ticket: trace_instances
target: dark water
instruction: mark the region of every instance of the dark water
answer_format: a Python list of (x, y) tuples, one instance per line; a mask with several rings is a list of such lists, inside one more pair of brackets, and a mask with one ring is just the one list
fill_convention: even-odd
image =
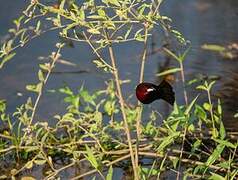
[[(187, 58), (185, 65), (185, 74), (187, 81), (201, 75), (215, 75), (219, 77), (213, 93), (214, 97), (221, 97), (224, 109), (224, 120), (227, 127), (238, 127), (238, 120), (232, 117), (238, 109), (238, 60), (224, 60), (217, 54), (201, 50), (200, 46), (205, 43), (226, 45), (232, 42), (238, 42), (238, 1), (234, 0), (168, 0), (163, 3), (161, 13), (167, 15), (172, 18), (174, 27), (184, 34), (187, 39), (191, 41), (192, 49)], [(4, 67), (0, 72), (0, 98), (8, 100), (9, 111), (14, 111), (15, 107), (25, 102), (30, 93), (25, 90), (25, 85), (36, 82), (39, 59), (38, 61), (38, 56), (48, 56), (54, 49), (54, 44), (59, 40), (53, 33), (48, 33), (42, 37), (34, 40), (24, 48), (17, 51), (17, 56)], [(76, 63), (79, 67), (68, 67), (58, 64), (56, 70), (59, 71), (75, 71), (87, 69), (90, 73), (68, 73), (54, 74), (50, 79), (47, 86), (48, 89), (55, 89), (61, 87), (65, 82), (76, 90), (76, 88), (82, 85), (91, 91), (101, 88), (105, 88), (105, 82), (109, 77), (102, 72), (96, 69), (92, 61), (95, 57), (87, 46), (82, 44), (75, 44), (75, 48), (68, 48), (63, 51), (63, 59)], [(138, 55), (143, 48), (143, 44), (133, 43), (129, 43), (116, 46), (116, 57), (119, 63), (120, 74), (122, 79), (131, 79), (131, 83), (123, 86), (123, 93), (129, 95), (134, 93), (134, 89), (138, 81), (140, 64)], [(12, 20), (17, 17), (24, 8), (26, 2), (22, 1), (6, 1), (0, 0), (2, 2), (0, 8), (0, 40), (3, 41), (6, 37), (8, 28), (12, 27)], [(37, 114), (38, 118), (46, 119), (64, 111), (64, 106), (61, 95), (46, 93), (40, 102), (40, 107)], [(148, 57), (145, 69), (145, 81), (154, 82), (160, 81), (155, 75), (160, 67), (165, 61), (164, 56), (158, 53)], [(179, 77), (176, 77), (176, 82), (172, 85), (175, 87), (177, 102), (180, 104), (184, 103), (183, 94)], [(163, 102), (155, 102), (150, 107), (145, 107), (145, 111), (151, 108), (159, 110), (162, 114), (169, 109)], [(163, 39), (161, 33), (156, 33), (154, 39), (156, 46), (160, 47)], [(200, 92), (188, 88), (189, 101)], [(133, 96), (132, 101), (136, 101), (135, 96)], [(23, 96), (17, 96), (19, 92)], [(177, 63), (172, 62), (173, 65)], [(123, 173), (118, 171), (119, 174)]]
[[(210, 76), (215, 75), (220, 78), (217, 82), (214, 93), (215, 97), (220, 97), (224, 106), (224, 118), (225, 124), (229, 127), (238, 127), (238, 119), (233, 119), (233, 114), (237, 111), (238, 107), (237, 89), (238, 85), (237, 81), (238, 75), (238, 59), (234, 60), (225, 60), (216, 54), (210, 52), (202, 51), (200, 48), (201, 45), (207, 43), (213, 44), (226, 45), (232, 42), (238, 42), (238, 35), (237, 31), (238, 27), (238, 2), (233, 0), (224, 1), (220, 0), (205, 0), (191, 1), (187, 0), (179, 1), (168, 0), (163, 6), (172, 18), (175, 26), (183, 33), (186, 38), (190, 40), (193, 48), (188, 57), (186, 63), (186, 76), (188, 80), (197, 75), (202, 74)], [(190, 91), (194, 96), (197, 92), (192, 92)]]

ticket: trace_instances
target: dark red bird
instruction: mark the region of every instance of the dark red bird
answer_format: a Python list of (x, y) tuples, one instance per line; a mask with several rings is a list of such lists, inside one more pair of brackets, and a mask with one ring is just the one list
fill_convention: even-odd
[(149, 104), (158, 99), (162, 99), (169, 103), (169, 104), (173, 105), (175, 100), (175, 94), (172, 87), (167, 81), (163, 80), (158, 86), (151, 83), (144, 82), (139, 84), (136, 88), (136, 95), (139, 101), (144, 104)]

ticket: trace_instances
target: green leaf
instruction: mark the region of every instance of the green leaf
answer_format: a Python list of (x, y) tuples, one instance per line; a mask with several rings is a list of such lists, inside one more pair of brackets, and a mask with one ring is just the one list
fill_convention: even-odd
[(67, 95), (73, 96), (74, 93), (73, 92), (70, 88), (66, 86), (66, 87), (61, 88), (60, 87), (59, 92)]
[(196, 78), (189, 80), (187, 83), (187, 85), (191, 85), (199, 81), (197, 78)]
[(206, 123), (207, 119), (207, 115), (203, 108), (200, 106), (196, 104), (195, 107), (195, 111), (194, 112), (196, 116), (200, 119), (204, 120)]
[(178, 120), (174, 121), (171, 125), (170, 123), (170, 128), (174, 131), (176, 131), (178, 127), (179, 123), (180, 125), (180, 120)]
[(26, 89), (29, 91), (31, 91), (35, 92), (36, 86), (37, 85), (26, 85)]
[(209, 177), (209, 180), (226, 180), (224, 177), (218, 174), (214, 173), (211, 172), (212, 176)]
[(220, 125), (219, 133), (222, 140), (223, 139), (224, 139), (226, 135), (226, 131), (223, 123), (221, 120)]
[(143, 27), (142, 29), (140, 29), (135, 33), (134, 38), (137, 39), (139, 35), (141, 38), (141, 32), (143, 31)]
[(217, 143), (227, 146), (225, 147), (229, 147), (235, 149), (236, 147), (236, 145), (235, 145), (230, 142), (226, 140), (214, 139), (214, 141), (219, 142)]
[(169, 69), (155, 75), (158, 76), (163, 76), (169, 74), (175, 73), (181, 71), (181, 68), (171, 68), (173, 69)]
[(194, 99), (189, 105), (186, 109), (184, 113), (186, 115), (188, 115), (190, 112), (197, 99), (199, 96), (196, 96)]
[(218, 131), (217, 128), (212, 128), (212, 136), (213, 138), (217, 138), (219, 134), (218, 135)]
[(16, 54), (17, 53), (12, 53), (7, 55), (6, 55), (0, 63), (0, 70), (2, 68), (5, 63), (13, 58)]
[(215, 83), (217, 81), (212, 81), (208, 86), (208, 90), (210, 91), (212, 87)]
[(80, 19), (84, 21), (85, 19), (85, 12), (82, 7), (79, 11), (79, 15)]
[(125, 10), (121, 10), (117, 9), (116, 12), (117, 16), (118, 15), (120, 20), (125, 19), (127, 19), (127, 12)]
[(48, 63), (44, 63), (46, 64), (39, 64), (39, 65), (42, 70), (49, 71), (50, 67)]
[(211, 107), (209, 103), (204, 103), (203, 106), (204, 109), (208, 111), (210, 111)]
[(113, 169), (111, 165), (108, 171), (108, 173), (106, 177), (106, 180), (112, 180), (113, 176)]
[(39, 70), (38, 73), (38, 78), (42, 83), (44, 80), (44, 76), (42, 70)]
[(179, 115), (180, 111), (180, 110), (176, 102), (174, 103), (173, 114)]
[(90, 162), (93, 167), (98, 170), (99, 166), (99, 165), (96, 158), (93, 153), (92, 149), (90, 148), (86, 145), (86, 151), (87, 155), (85, 155), (86, 159)]
[(222, 168), (227, 169), (230, 167), (230, 161), (226, 161), (222, 162), (218, 164), (217, 165)]
[(44, 159), (40, 160), (34, 160), (34, 163), (38, 165), (42, 165), (46, 163), (46, 160)]
[(187, 55), (191, 48), (191, 46), (189, 46), (184, 52), (180, 58), (180, 59), (182, 63), (185, 59)]
[(217, 146), (213, 152), (209, 157), (207, 161), (206, 160), (206, 165), (209, 166), (213, 164), (220, 156), (224, 149), (225, 145), (224, 144), (221, 144), (217, 145)]
[(106, 68), (105, 72), (106, 70), (107, 72), (107, 66), (108, 68), (107, 63), (106, 65), (103, 61), (99, 60), (93, 60), (93, 63), (96, 64), (97, 67), (100, 68)]
[(144, 36), (142, 34), (138, 33), (135, 37), (136, 40), (142, 42), (144, 41)]
[(177, 169), (177, 166), (179, 161), (179, 157), (176, 157), (176, 158), (172, 160), (174, 170), (175, 169)]
[(118, 0), (109, 0), (108, 2), (114, 5), (119, 6), (120, 6), (120, 4)]
[(98, 15), (104, 18), (105, 16), (106, 18), (106, 14), (104, 10), (103, 9), (99, 9), (98, 11)]
[[(88, 31), (88, 32), (92, 34), (101, 34), (99, 30), (95, 28), (91, 28), (86, 30)], [(100, 16), (99, 15), (99, 17), (100, 17)]]
[(196, 87), (196, 89), (203, 90), (207, 91), (207, 89), (204, 85), (200, 85)]
[(28, 161), (25, 165), (25, 166), (27, 169), (31, 169), (33, 166), (33, 162), (32, 161)]
[(39, 147), (35, 146), (29, 146), (28, 148), (27, 146), (26, 152), (31, 152), (39, 150)]
[(95, 112), (94, 116), (94, 120), (98, 123), (101, 123), (103, 119), (102, 114), (101, 112)]
[(169, 55), (179, 62), (181, 61), (179, 57), (173, 53), (173, 52), (166, 48), (163, 48), (164, 51)]
[(38, 33), (40, 32), (41, 21), (38, 21), (35, 29), (35, 32)]
[(199, 139), (195, 141), (192, 146), (191, 152), (193, 152), (194, 153), (200, 146), (202, 142), (203, 141)]
[(21, 27), (20, 26), (22, 19), (26, 16), (23, 15), (21, 16), (17, 19), (16, 18), (13, 22), (17, 27)]
[[(183, 44), (186, 44), (186, 41), (182, 35), (178, 30), (173, 29), (172, 28), (171, 33), (173, 33), (179, 42)], [(182, 60), (181, 59), (181, 61), (182, 61)]]
[(173, 143), (174, 139), (178, 137), (180, 134), (180, 132), (176, 132), (172, 134), (167, 137), (166, 137), (161, 140), (162, 142), (156, 150), (158, 151), (156, 152), (160, 152), (164, 150), (164, 148), (172, 143)]
[(37, 92), (38, 94), (41, 90), (43, 85), (41, 81), (40, 83), (39, 83), (36, 85), (27, 85), (26, 88), (28, 91)]
[(87, 92), (89, 91), (83, 90), (79, 92), (81, 93), (80, 94), (84, 101), (93, 105), (96, 106), (95, 101), (94, 103), (94, 98)]
[(218, 102), (217, 111), (219, 115), (222, 115), (222, 108), (220, 99), (218, 99)]
[(106, 103), (104, 105), (104, 110), (110, 117), (115, 111), (115, 101), (106, 101)]

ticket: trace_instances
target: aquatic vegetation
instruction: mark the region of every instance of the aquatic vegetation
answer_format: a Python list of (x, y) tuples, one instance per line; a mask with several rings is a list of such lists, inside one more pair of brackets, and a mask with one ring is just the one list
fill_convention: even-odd
[(217, 52), (225, 59), (229, 59), (234, 60), (238, 58), (238, 44), (236, 43), (232, 43), (226, 46), (224, 46), (213, 44), (205, 44), (200, 48), (207, 50), (215, 52)]
[[(178, 67), (161, 72), (158, 76), (162, 76), (173, 73), (180, 73), (185, 105), (174, 103), (173, 91), (170, 85), (166, 83), (170, 96), (161, 96), (173, 106), (172, 112), (164, 119), (162, 124), (158, 125), (160, 113), (151, 109), (147, 118), (142, 121), (143, 105), (139, 102), (130, 105), (123, 94), (122, 82), (116, 56), (115, 44), (135, 41), (143, 46), (138, 81), (139, 100), (146, 104), (155, 100), (154, 96), (147, 101), (141, 100), (140, 89), (148, 85), (158, 88), (151, 84), (141, 84), (144, 80), (144, 71), (147, 54), (147, 44), (153, 29), (159, 28), (185, 46), (186, 42), (181, 33), (173, 28), (170, 17), (161, 15), (159, 9), (162, 1), (103, 0), (99, 2), (92, 0), (81, 2), (61, 0), (58, 4), (44, 4), (37, 0), (32, 0), (25, 10), (20, 18), (14, 21), (15, 27), (9, 30), (11, 37), (2, 45), (0, 53), (1, 62), (0, 67), (3, 68), (9, 60), (14, 59), (16, 49), (23, 47), (33, 39), (53, 30), (61, 39), (55, 46), (55, 51), (50, 54), (46, 62), (39, 64), (36, 84), (27, 84), (26, 89), (34, 94), (23, 104), (12, 114), (7, 113), (7, 104), (5, 100), (0, 100), (0, 120), (1, 124), (0, 135), (1, 179), (23, 177), (30, 174), (28, 170), (33, 170), (37, 167), (41, 167), (43, 173), (41, 179), (51, 179), (62, 178), (62, 173), (72, 168), (80, 170), (78, 172), (70, 173), (67, 178), (78, 179), (88, 176), (94, 179), (114, 179), (114, 172), (118, 167), (127, 170), (131, 178), (135, 180), (155, 178), (159, 179), (166, 173), (174, 173), (177, 178), (220, 179), (236, 179), (238, 174), (237, 153), (238, 139), (237, 135), (226, 131), (222, 119), (222, 106), (220, 100), (213, 102), (211, 98), (212, 90), (215, 81), (205, 81), (197, 86), (197, 91), (206, 95), (207, 100), (198, 104), (199, 95), (191, 100), (186, 90), (186, 84), (184, 62), (189, 52), (189, 47), (182, 53), (176, 53), (171, 49), (166, 48), (162, 50), (178, 63)], [(62, 49), (67, 45), (66, 40), (76, 43), (87, 43), (97, 58), (92, 61), (100, 71), (111, 75), (111, 79), (107, 81), (105, 88), (92, 92), (82, 86), (76, 91), (68, 85), (55, 91), (65, 96), (64, 101), (67, 106), (64, 112), (60, 112), (47, 121), (43, 120), (37, 121), (36, 114), (39, 104), (57, 62), (62, 55)], [(107, 50), (107, 56), (102, 56), (102, 50)], [(166, 86), (162, 82), (162, 88)]]

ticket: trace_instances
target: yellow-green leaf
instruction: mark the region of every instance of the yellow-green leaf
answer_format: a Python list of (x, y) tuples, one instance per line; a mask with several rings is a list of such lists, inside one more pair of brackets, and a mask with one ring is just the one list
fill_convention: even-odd
[(2, 68), (5, 63), (13, 58), (16, 54), (17, 53), (12, 53), (7, 55), (6, 55), (0, 63), (0, 70)]
[(42, 83), (44, 80), (44, 76), (42, 70), (39, 70), (38, 73), (38, 78)]
[(120, 6), (120, 4), (118, 0), (109, 0), (108, 2), (114, 5), (119, 6)]
[(169, 69), (155, 75), (159, 76), (162, 76), (174, 73), (181, 71), (181, 68), (171, 68), (173, 69)]
[(112, 180), (113, 176), (113, 169), (111, 165), (108, 171), (108, 173), (106, 177), (106, 180)]
[(27, 169), (31, 169), (33, 166), (33, 162), (32, 161), (28, 161), (25, 165), (25, 166)]
[(34, 160), (34, 163), (38, 165), (42, 165), (46, 163), (46, 160), (44, 159), (40, 160)]
[(225, 145), (223, 144), (219, 144), (213, 152), (209, 157), (206, 163), (207, 166), (210, 166), (211, 165), (219, 158), (225, 147)]

